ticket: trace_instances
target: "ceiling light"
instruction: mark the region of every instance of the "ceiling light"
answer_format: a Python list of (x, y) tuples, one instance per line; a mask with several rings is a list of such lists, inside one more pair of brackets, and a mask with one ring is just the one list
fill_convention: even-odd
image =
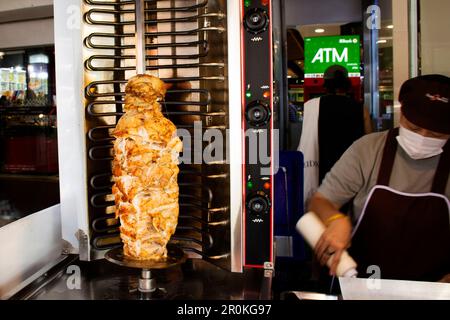
[(323, 33), (326, 31), (322, 28), (317, 28), (316, 30), (315, 28), (315, 33)]
[(392, 25), (388, 25), (387, 27), (388, 29), (392, 29), (395, 27)]
[(385, 39), (381, 39), (377, 41), (378, 44), (382, 44), (387, 43), (387, 40)]

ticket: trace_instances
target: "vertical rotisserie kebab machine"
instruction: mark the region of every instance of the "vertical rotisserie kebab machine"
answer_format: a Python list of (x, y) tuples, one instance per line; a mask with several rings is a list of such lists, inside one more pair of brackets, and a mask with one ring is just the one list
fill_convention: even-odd
[[(273, 212), (274, 130), (271, 1), (179, 0), (138, 1), (130, 0), (68, 0), (55, 3), (55, 12), (69, 16), (81, 7), (82, 22), (71, 25), (71, 19), (56, 19), (56, 40), (58, 95), (58, 117), (60, 156), (61, 209), (65, 252), (79, 254), (81, 260), (94, 260), (103, 257), (108, 250), (121, 247), (117, 221), (114, 217), (114, 203), (111, 193), (112, 131), (121, 115), (126, 81), (137, 72), (156, 75), (171, 86), (163, 104), (163, 112), (177, 127), (183, 142), (179, 177), (180, 195), (180, 213), (178, 226), (171, 242), (184, 250), (188, 257), (201, 258), (233, 272), (242, 272), (244, 267), (273, 269)], [(134, 14), (140, 5), (141, 14)]]

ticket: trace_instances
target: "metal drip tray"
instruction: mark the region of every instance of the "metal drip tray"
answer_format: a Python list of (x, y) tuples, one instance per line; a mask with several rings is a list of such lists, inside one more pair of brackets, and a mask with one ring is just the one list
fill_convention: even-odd
[(128, 267), (132, 268), (149, 269), (164, 269), (168, 268), (173, 267), (186, 261), (186, 256), (183, 250), (173, 245), (169, 244), (167, 247), (168, 255), (166, 259), (161, 261), (149, 260), (135, 260), (124, 256), (122, 248), (116, 248), (109, 251), (105, 254), (105, 259), (111, 262), (120, 266)]
[(162, 296), (168, 291), (164, 288), (159, 288), (157, 284), (157, 280), (153, 275), (151, 270), (158, 269), (165, 269), (170, 268), (185, 262), (186, 260), (186, 256), (183, 250), (170, 243), (167, 247), (167, 257), (163, 260), (138, 260), (130, 258), (124, 255), (122, 248), (116, 248), (107, 252), (105, 256), (106, 260), (117, 265), (121, 266), (141, 269), (141, 277), (139, 280), (138, 290), (143, 293), (153, 293), (152, 297), (156, 294)]

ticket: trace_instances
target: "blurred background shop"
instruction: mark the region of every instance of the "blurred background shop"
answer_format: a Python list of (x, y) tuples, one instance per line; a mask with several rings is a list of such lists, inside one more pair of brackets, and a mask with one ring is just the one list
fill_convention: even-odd
[(59, 202), (58, 163), (56, 123), (56, 100), (53, 14), (53, 1), (0, 1), (0, 8), (0, 159), (0, 226), (19, 218), (48, 207)]
[[(372, 1), (319, 1), (312, 3), (305, 1), (285, 0), (285, 20), (287, 36), (289, 115), (286, 144), (290, 148), (296, 149), (301, 132), (303, 107), (306, 101), (323, 93), (321, 74), (330, 64), (341, 64), (348, 69), (354, 89), (355, 97), (361, 101), (371, 113), (374, 129), (378, 131), (387, 129), (398, 124), (398, 103), (397, 98), (399, 87), (403, 81), (410, 77), (422, 74), (438, 73), (448, 75), (450, 71), (449, 61), (445, 57), (450, 49), (450, 41), (443, 33), (450, 25), (445, 16), (450, 11), (450, 2), (443, 0), (421, 1), (394, 1), (388, 0)], [(375, 3), (380, 9), (378, 19), (379, 29), (368, 29), (366, 24), (369, 17), (366, 8)], [(331, 48), (328, 61), (314, 60), (318, 51), (325, 48)], [(348, 50), (348, 60), (344, 63), (332, 59), (339, 58), (343, 51)]]

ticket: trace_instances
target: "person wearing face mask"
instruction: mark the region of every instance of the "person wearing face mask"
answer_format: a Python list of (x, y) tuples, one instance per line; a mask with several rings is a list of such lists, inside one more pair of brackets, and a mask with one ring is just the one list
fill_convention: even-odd
[[(358, 277), (367, 277), (375, 275), (385, 279), (450, 282), (450, 145), (450, 78), (440, 75), (425, 75), (408, 80), (401, 87), (399, 98), (401, 104), (400, 127), (388, 131), (369, 134), (356, 141), (344, 154), (327, 175), (318, 190), (311, 199), (309, 210), (317, 214), (327, 227), (314, 249), (316, 256), (323, 266), (333, 256), (329, 274), (334, 275), (343, 251), (347, 249), (358, 265)], [(352, 199), (352, 212), (348, 214), (339, 211), (342, 205)]]

